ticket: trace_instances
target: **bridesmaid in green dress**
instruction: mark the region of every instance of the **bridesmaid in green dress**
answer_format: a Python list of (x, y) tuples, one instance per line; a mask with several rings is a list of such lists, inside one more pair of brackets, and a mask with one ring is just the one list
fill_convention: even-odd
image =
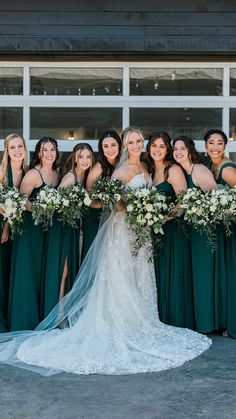
[[(111, 130), (105, 131), (99, 140), (98, 145), (98, 161), (89, 173), (86, 185), (88, 191), (91, 191), (94, 183), (101, 177), (110, 177), (114, 171), (116, 165), (119, 160), (121, 151), (121, 139), (117, 132)], [(82, 262), (85, 257), (97, 233), (99, 226), (102, 210), (100, 203), (94, 201), (90, 207), (88, 212), (83, 219), (83, 242), (81, 260)]]
[[(206, 333), (215, 330), (214, 290), (214, 256), (207, 242), (207, 237), (194, 229), (190, 229), (191, 255), (193, 290), (194, 306), (194, 310), (196, 329), (199, 332)], [(188, 187), (200, 189), (204, 192), (210, 191), (213, 189), (217, 189), (217, 185), (211, 172), (208, 168), (201, 163), (201, 156), (197, 153), (193, 140), (185, 136), (180, 136), (173, 141), (173, 156), (176, 162), (180, 164), (186, 173), (187, 183)]]
[[(54, 223), (47, 233), (45, 267), (44, 276), (45, 283), (44, 296), (44, 316), (46, 317), (53, 308), (64, 295), (72, 288), (74, 280), (79, 270), (80, 250), (80, 221), (78, 219), (77, 228), (73, 228), (68, 225), (64, 225), (56, 219)], [(61, 182), (59, 186), (59, 190), (70, 187), (77, 184), (81, 184), (85, 186), (88, 175), (94, 162), (93, 149), (88, 143), (80, 143), (75, 146), (64, 167)]]
[(10, 285), (9, 307), (8, 311), (9, 319), (9, 327), (11, 331), (29, 329), (34, 329), (43, 318), (43, 312), (42, 308), (43, 298), (43, 274), (42, 270), (45, 252), (45, 245), (46, 233), (42, 230), (41, 226), (35, 226), (32, 217), (32, 201), (46, 184), (55, 188), (58, 183), (58, 177), (57, 170), (59, 158), (57, 143), (55, 140), (49, 137), (43, 137), (36, 145), (33, 160), (30, 165), (30, 169), (24, 177), (21, 184), (20, 191), (28, 197), (22, 235), (16, 238), (13, 245)]
[[(157, 285), (159, 315), (162, 322), (179, 327), (183, 327), (194, 328), (193, 301), (193, 296), (190, 257), (190, 248), (187, 237), (183, 230), (175, 219), (167, 221), (164, 227), (164, 234), (161, 245), (156, 247), (155, 256), (155, 266)], [(147, 146), (146, 160), (152, 177), (153, 184), (158, 190), (164, 192), (171, 201), (175, 202), (176, 195), (183, 191), (187, 191), (187, 182), (182, 168), (174, 162), (172, 155), (171, 140), (170, 136), (164, 132), (151, 133)]]
[[(225, 237), (224, 231), (223, 227), (219, 226), (217, 233), (218, 244), (216, 256), (216, 273), (219, 273), (216, 277), (216, 283), (215, 304), (217, 311), (218, 320), (221, 328), (226, 328), (222, 335), (236, 338), (236, 264), (236, 224), (233, 224), (232, 229), (232, 235), (229, 237)], [(232, 187), (236, 185), (236, 164), (224, 155), (227, 142), (227, 136), (222, 130), (214, 129), (207, 132), (204, 137), (207, 152), (212, 162), (215, 178), (218, 184), (224, 185), (228, 185)]]
[[(27, 150), (24, 138), (17, 134), (9, 134), (4, 141), (4, 151), (0, 168), (0, 183), (5, 186), (14, 186), (19, 190), (22, 178), (27, 169)], [(8, 306), (9, 284), (11, 259), (12, 247), (12, 242), (10, 238), (9, 223), (3, 223), (3, 217), (0, 215), (1, 221), (0, 257), (0, 332), (4, 332), (8, 330), (7, 318)]]

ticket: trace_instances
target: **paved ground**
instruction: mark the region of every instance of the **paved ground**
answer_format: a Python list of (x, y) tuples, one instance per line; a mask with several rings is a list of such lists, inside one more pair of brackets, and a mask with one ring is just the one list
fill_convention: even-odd
[(221, 419), (236, 418), (236, 341), (218, 336), (214, 336), (211, 348), (201, 356), (181, 367), (159, 373), (124, 376), (81, 376), (63, 373), (46, 378), (30, 372), (3, 365), (0, 366), (0, 419), (108, 419), (173, 419), (194, 418)]

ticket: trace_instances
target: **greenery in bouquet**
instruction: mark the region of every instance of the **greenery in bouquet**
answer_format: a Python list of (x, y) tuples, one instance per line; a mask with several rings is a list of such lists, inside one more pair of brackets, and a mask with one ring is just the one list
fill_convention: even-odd
[(61, 197), (59, 192), (54, 188), (49, 186), (45, 186), (40, 190), (32, 204), (32, 216), (34, 220), (34, 225), (42, 225), (43, 230), (47, 230), (53, 223), (53, 218), (55, 211), (59, 209), (61, 204)]
[(67, 223), (74, 228), (78, 227), (78, 219), (84, 214), (86, 210), (91, 204), (91, 200), (88, 193), (82, 185), (78, 184), (76, 185), (62, 189), (60, 193), (61, 198), (60, 207), (58, 211), (59, 216), (59, 220), (63, 222), (63, 224)]
[(213, 190), (207, 194), (210, 204), (210, 208), (209, 208), (212, 220), (216, 224), (223, 224), (225, 228), (227, 236), (231, 234), (230, 227), (232, 223), (236, 221), (236, 187), (223, 186), (219, 185), (219, 189)]
[(94, 183), (92, 192), (91, 197), (91, 199), (100, 202), (102, 206), (104, 211), (112, 211), (115, 207), (116, 203), (117, 203), (121, 200), (123, 193), (124, 189), (124, 185), (121, 180), (116, 179), (112, 179), (104, 177), (103, 177), (101, 178), (100, 178)]
[(159, 236), (164, 234), (163, 227), (164, 224), (167, 220), (171, 209), (168, 205), (166, 196), (160, 192), (154, 187), (150, 188), (140, 188), (133, 190), (128, 190), (125, 192), (124, 199), (127, 205), (127, 210), (125, 218), (128, 228), (135, 234), (135, 240), (133, 244), (134, 255), (137, 255), (140, 248), (147, 245), (151, 247), (153, 236), (156, 242)]
[(0, 206), (2, 209), (3, 221), (9, 223), (10, 227), (11, 235), (11, 239), (22, 232), (23, 214), (25, 210), (25, 206), (26, 204), (27, 198), (23, 195), (14, 187), (3, 187), (1, 184), (0, 191)]
[(213, 251), (216, 245), (216, 237), (215, 235), (216, 221), (211, 210), (211, 202), (207, 193), (204, 193), (200, 190), (196, 188), (189, 188), (188, 190), (179, 196), (178, 201), (179, 208), (183, 210), (183, 216), (184, 220), (196, 230), (207, 235), (207, 239)]

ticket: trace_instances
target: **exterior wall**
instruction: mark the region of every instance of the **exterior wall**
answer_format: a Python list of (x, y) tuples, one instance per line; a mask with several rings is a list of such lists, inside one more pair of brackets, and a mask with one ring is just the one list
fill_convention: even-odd
[(156, 58), (167, 56), (171, 58), (182, 56), (220, 56), (235, 57), (236, 51), (236, 2), (232, 0), (217, 1), (213, 0), (148, 0), (104, 1), (90, 0), (52, 0), (37, 2), (27, 0), (23, 2), (2, 0), (0, 4), (0, 53), (3, 57), (10, 54), (15, 56), (24, 54), (45, 55), (53, 55), (88, 56), (92, 55), (93, 60), (95, 56), (130, 57), (139, 56)]

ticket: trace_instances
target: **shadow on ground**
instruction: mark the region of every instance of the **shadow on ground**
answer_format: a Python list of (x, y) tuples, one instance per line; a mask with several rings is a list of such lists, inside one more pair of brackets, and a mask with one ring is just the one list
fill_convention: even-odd
[(120, 376), (107, 376), (101, 375), (81, 376), (63, 373), (46, 378), (31, 372), (3, 365), (0, 366), (0, 419), (109, 419), (185, 419), (197, 418), (212, 419), (221, 419), (236, 418), (236, 340), (229, 339), (218, 336), (213, 336), (213, 344), (209, 350), (199, 357), (178, 368), (157, 373)]

